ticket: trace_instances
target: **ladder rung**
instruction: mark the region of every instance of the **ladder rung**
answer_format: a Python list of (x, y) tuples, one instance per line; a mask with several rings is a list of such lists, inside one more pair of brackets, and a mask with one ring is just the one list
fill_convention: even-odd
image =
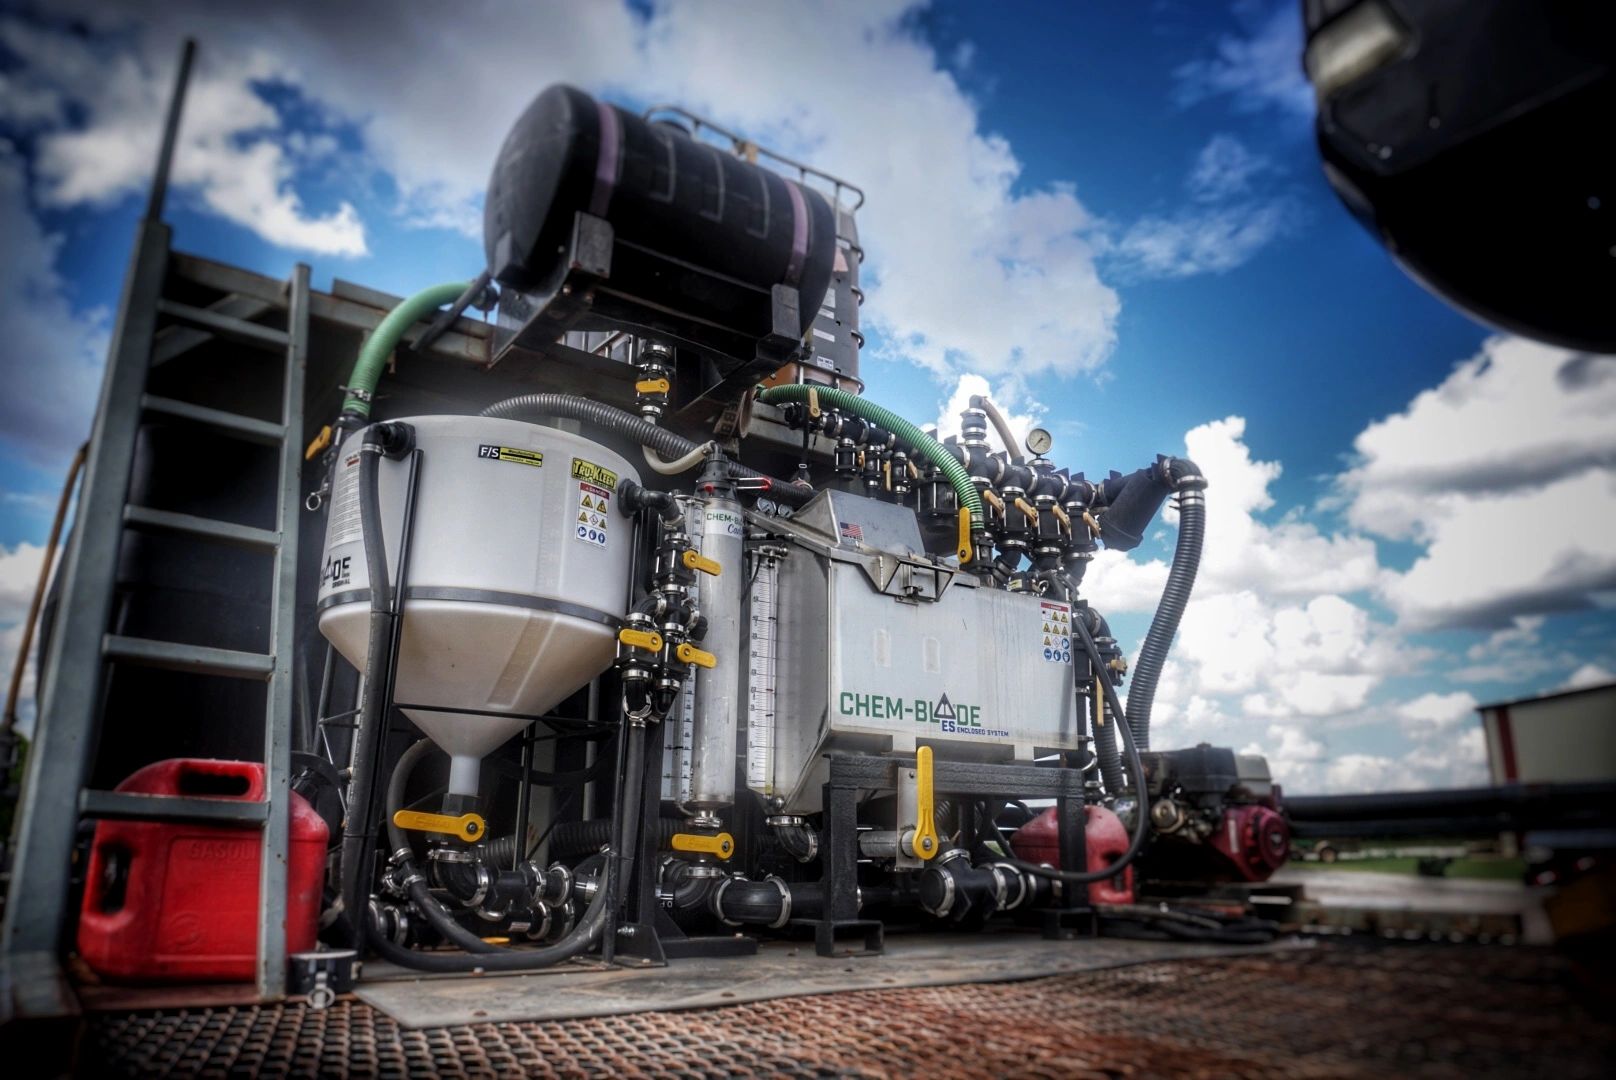
[(107, 659), (199, 674), (254, 679), (267, 679), (274, 670), (274, 658), (270, 655), (107, 634), (103, 643), (103, 654)]
[(273, 552), (279, 545), (279, 534), (273, 531), (220, 520), (126, 504), (124, 514), (125, 523), (131, 527), (145, 530), (173, 532), (196, 536), (254, 550)]
[(147, 394), (142, 397), (142, 406), (146, 411), (196, 423), (249, 441), (278, 446), (284, 436), (284, 427), (280, 424), (256, 419), (220, 410)]
[(159, 312), (196, 327), (253, 344), (282, 348), (288, 343), (286, 332), (217, 312), (167, 300), (160, 300), (158, 304)]
[(79, 796), (80, 811), (83, 816), (105, 820), (131, 820), (222, 824), (261, 825), (268, 819), (268, 803), (260, 801), (159, 795), (84, 789)]

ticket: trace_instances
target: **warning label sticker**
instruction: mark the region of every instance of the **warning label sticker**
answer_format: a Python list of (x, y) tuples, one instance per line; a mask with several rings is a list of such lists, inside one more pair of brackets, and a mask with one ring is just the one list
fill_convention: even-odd
[(362, 536), (358, 490), (358, 470), (359, 454), (353, 454), (345, 460), (337, 478), (334, 495), (329, 512), (329, 546), (334, 547), (360, 540)]
[(1043, 658), (1051, 663), (1069, 663), (1071, 659), (1071, 606), (1065, 602), (1044, 600), (1040, 604), (1039, 615), (1040, 629), (1039, 640)]
[(543, 454), (539, 451), (510, 447), (483, 444), (478, 447), (478, 458), (486, 460), (512, 462), (537, 467), (543, 467)]
[[(586, 481), (579, 481), (573, 535), (575, 539), (596, 546), (604, 547), (607, 541), (609, 522), (609, 505), (612, 492), (605, 487)], [(579, 462), (575, 459), (575, 467)]]

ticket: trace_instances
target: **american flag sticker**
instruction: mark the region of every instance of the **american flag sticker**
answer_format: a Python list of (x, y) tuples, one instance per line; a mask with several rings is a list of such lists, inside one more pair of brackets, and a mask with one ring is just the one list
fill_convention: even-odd
[(848, 522), (843, 522), (839, 524), (840, 537), (843, 542), (863, 543), (864, 533), (860, 524)]

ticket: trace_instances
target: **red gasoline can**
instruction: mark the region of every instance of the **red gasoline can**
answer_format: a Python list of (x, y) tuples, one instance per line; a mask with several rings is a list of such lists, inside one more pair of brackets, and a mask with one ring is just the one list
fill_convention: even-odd
[[(262, 838), (257, 827), (104, 820), (95, 830), (78, 933), (78, 950), (91, 969), (108, 979), (140, 981), (248, 981), (254, 979)], [(290, 801), (290, 835), (285, 913), (288, 954), (315, 948), (329, 828), (308, 802), (294, 791)], [(119, 792), (260, 801), (264, 799), (263, 765), (250, 762), (201, 759), (170, 759), (140, 769), (117, 786)]]
[[(1086, 807), (1085, 843), (1089, 872), (1102, 870), (1114, 863), (1126, 850), (1129, 844), (1128, 833), (1120, 818), (1108, 808), (1092, 805)], [(1051, 807), (1017, 830), (1011, 837), (1011, 845), (1018, 858), (1035, 863), (1045, 863), (1062, 870), (1060, 865), (1056, 809)], [(1117, 875), (1089, 885), (1089, 902), (1099, 904), (1129, 904), (1134, 902), (1134, 871), (1130, 865)]]

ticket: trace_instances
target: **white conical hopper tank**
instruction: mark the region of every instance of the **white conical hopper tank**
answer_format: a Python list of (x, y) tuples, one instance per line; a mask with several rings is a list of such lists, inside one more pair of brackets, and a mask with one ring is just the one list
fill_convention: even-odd
[[(615, 636), (626, 608), (632, 547), (631, 522), (618, 512), (619, 487), (639, 476), (622, 456), (594, 441), (555, 428), (505, 419), (457, 416), (409, 417), (421, 453), (395, 697), (407, 716), (451, 757), (450, 793), (475, 795), (480, 759), (606, 670), (615, 656)], [(370, 590), (360, 522), (358, 485), (361, 433), (354, 433), (343, 445), (333, 485), (318, 598), (320, 630), (347, 660), (363, 672), (367, 661)], [(396, 580), (408, 471), (407, 459), (380, 461), (379, 492), (390, 578)]]

